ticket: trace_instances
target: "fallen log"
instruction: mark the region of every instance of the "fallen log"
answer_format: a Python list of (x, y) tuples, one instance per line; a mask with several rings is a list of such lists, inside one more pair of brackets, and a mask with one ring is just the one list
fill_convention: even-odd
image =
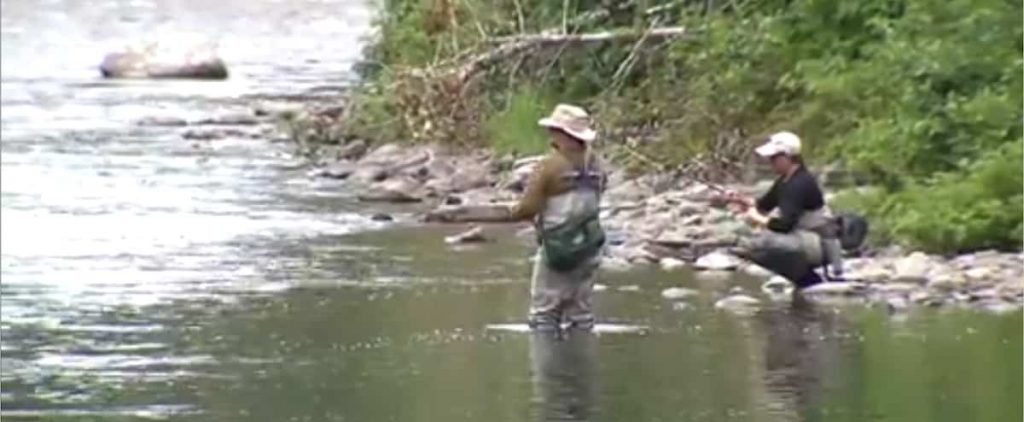
[(477, 72), (495, 63), (534, 48), (544, 48), (554, 46), (581, 45), (614, 41), (631, 40), (643, 37), (647, 42), (683, 36), (687, 34), (685, 27), (661, 27), (648, 30), (623, 30), (578, 34), (527, 34), (504, 38), (504, 42), (492, 49), (469, 58), (467, 62), (457, 67), (455, 73), (459, 82), (464, 83)]

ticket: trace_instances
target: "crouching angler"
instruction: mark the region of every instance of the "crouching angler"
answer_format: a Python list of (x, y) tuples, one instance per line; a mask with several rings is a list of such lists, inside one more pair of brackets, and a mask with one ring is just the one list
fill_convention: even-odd
[(732, 203), (738, 205), (746, 221), (756, 227), (764, 229), (752, 237), (741, 239), (734, 251), (737, 255), (750, 260), (790, 280), (801, 289), (823, 282), (822, 276), (814, 270), (820, 266), (827, 273), (839, 278), (842, 271), (842, 249), (839, 238), (843, 224), (834, 217), (825, 202), (821, 187), (815, 177), (805, 166), (801, 157), (801, 139), (791, 132), (779, 132), (771, 136), (766, 143), (756, 149), (756, 154), (770, 161), (773, 172), (778, 176), (768, 192), (756, 199), (732, 193), (726, 198)]

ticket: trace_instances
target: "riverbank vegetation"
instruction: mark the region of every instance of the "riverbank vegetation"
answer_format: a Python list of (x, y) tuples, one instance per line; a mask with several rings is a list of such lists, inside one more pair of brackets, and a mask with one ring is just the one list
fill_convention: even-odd
[(938, 252), (955, 252), (986, 248), (1020, 249), (1022, 238), (1022, 47), (1021, 3), (1002, 0), (812, 0), (796, 2), (783, 0), (620, 1), (616, 0), (381, 0), (375, 35), (359, 68), (365, 83), (355, 90), (328, 142), (351, 140), (428, 142), (522, 154), (542, 151), (546, 143), (534, 123), (557, 102), (579, 103), (593, 112), (602, 131), (603, 150), (626, 167), (638, 171), (679, 171), (700, 179), (738, 178), (751, 163), (751, 149), (768, 132), (785, 129), (801, 134), (811, 166), (836, 166), (855, 173), (872, 188), (840, 196), (837, 203), (869, 214), (877, 240)]

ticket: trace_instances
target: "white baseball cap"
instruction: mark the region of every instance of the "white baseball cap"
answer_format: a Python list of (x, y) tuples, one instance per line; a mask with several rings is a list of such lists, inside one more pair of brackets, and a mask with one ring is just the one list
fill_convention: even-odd
[(766, 143), (755, 149), (757, 154), (763, 157), (771, 157), (780, 154), (784, 154), (788, 156), (798, 155), (801, 151), (801, 139), (796, 135), (787, 131), (783, 131), (771, 135)]

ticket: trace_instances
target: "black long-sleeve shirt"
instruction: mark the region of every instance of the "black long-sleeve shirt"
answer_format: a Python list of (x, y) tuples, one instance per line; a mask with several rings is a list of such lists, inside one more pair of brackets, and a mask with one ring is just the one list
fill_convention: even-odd
[(790, 232), (794, 227), (805, 211), (812, 211), (820, 209), (824, 206), (824, 197), (821, 189), (816, 179), (804, 166), (800, 166), (788, 179), (784, 176), (778, 178), (767, 193), (757, 199), (756, 206), (759, 212), (766, 215), (777, 207), (780, 211), (780, 216), (771, 218), (768, 223), (768, 229), (778, 232)]

